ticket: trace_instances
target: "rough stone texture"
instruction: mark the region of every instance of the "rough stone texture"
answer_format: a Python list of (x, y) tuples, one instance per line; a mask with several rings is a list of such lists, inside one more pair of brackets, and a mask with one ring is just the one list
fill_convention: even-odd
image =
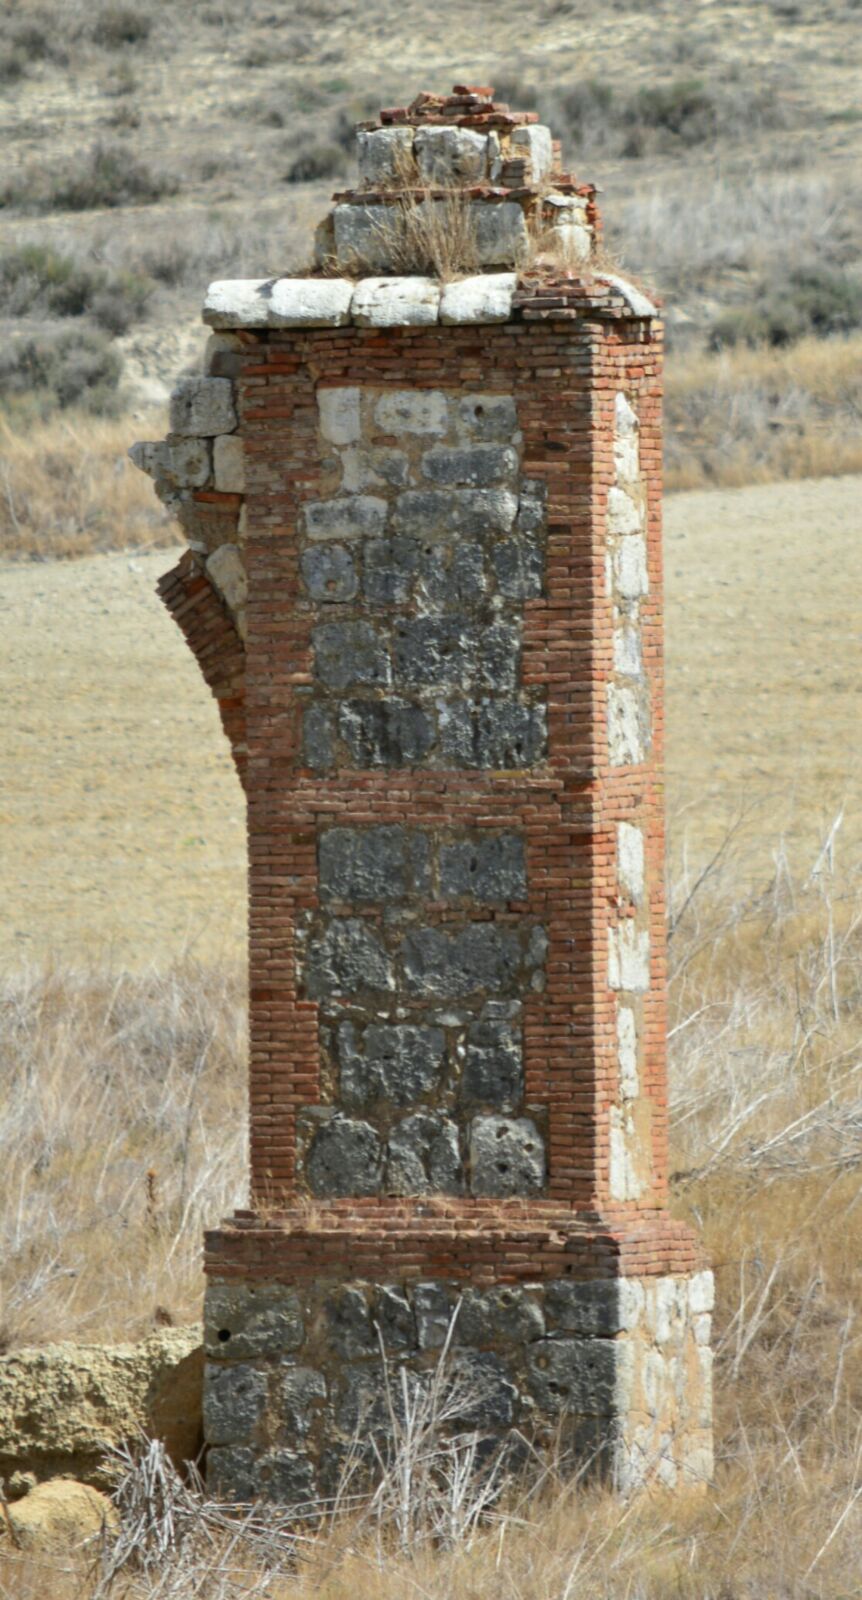
[(394, 1129), (389, 1141), (386, 1183), (389, 1192), (401, 1195), (425, 1194), (429, 1192), (456, 1194), (462, 1192), (463, 1186), (457, 1125), (448, 1118), (432, 1113), (419, 1112), (401, 1121)]
[(360, 326), (382, 327), (429, 324), (437, 321), (440, 301), (440, 287), (433, 279), (419, 277), (389, 277), (380, 279), (368, 278), (361, 281), (355, 291), (352, 303), (352, 318)]
[(429, 840), (425, 834), (396, 825), (369, 829), (334, 828), (321, 835), (319, 847), (320, 894), (322, 900), (368, 901), (404, 899), (409, 894), (426, 892), (429, 885)]
[(235, 434), (218, 436), (213, 440), (213, 465), (214, 485), (217, 491), (243, 494), (245, 490), (245, 472), (244, 455), (241, 436)]
[(467, 896), (486, 902), (527, 899), (527, 882), (523, 838), (515, 833), (502, 833), (491, 837), (440, 845), (440, 889), (445, 898)]
[(307, 1180), (313, 1194), (330, 1196), (349, 1195), (370, 1195), (379, 1191), (382, 1175), (382, 1149), (376, 1132), (368, 1123), (336, 1115), (320, 1127), (313, 1139), (305, 1164)]
[(427, 183), (445, 185), (470, 182), (485, 177), (488, 163), (488, 137), (468, 129), (442, 126), (417, 130), (414, 141), (414, 154), (421, 178)]
[(391, 264), (394, 230), (397, 226), (397, 219), (391, 207), (376, 204), (358, 205), (336, 205), (332, 215), (334, 234), (334, 252), (338, 264), (348, 270), (377, 271), (386, 270)]
[(650, 967), (650, 939), (647, 929), (639, 929), (633, 921), (627, 919), (609, 933), (608, 979), (610, 988), (635, 993), (644, 993), (649, 989)]
[(0, 1476), (8, 1479), (16, 1470), (32, 1471), (40, 1481), (64, 1474), (98, 1486), (110, 1482), (104, 1459), (107, 1446), (134, 1439), (140, 1430), (163, 1439), (176, 1466), (196, 1456), (201, 1442), (202, 1351), (199, 1327), (160, 1330), (138, 1344), (102, 1345), (65, 1344), (16, 1350), (0, 1358)]
[(393, 986), (392, 965), (378, 937), (361, 921), (351, 918), (337, 919), (333, 918), (321, 935), (310, 943), (305, 971), (306, 990), (311, 998), (342, 991), (352, 992), (358, 988), (386, 990)]
[(382, 532), (386, 520), (387, 506), (385, 501), (373, 496), (358, 495), (330, 501), (307, 502), (303, 509), (305, 530), (311, 540), (346, 539), (378, 534)]
[(170, 402), (170, 426), (172, 433), (184, 436), (213, 436), (230, 433), (236, 428), (237, 422), (232, 383), (227, 378), (211, 377), (190, 377), (182, 380), (173, 391)]
[(358, 577), (354, 557), (349, 549), (341, 545), (322, 545), (308, 547), (302, 554), (300, 563), (303, 581), (312, 600), (334, 603), (343, 603), (353, 599), (358, 592)]
[(500, 1111), (513, 1111), (520, 1101), (523, 1093), (522, 1047), (519, 1033), (509, 1023), (498, 1021), (479, 1021), (468, 1029), (462, 1080), (462, 1092), (465, 1099)]
[(373, 185), (395, 181), (409, 163), (412, 154), (414, 133), (412, 128), (385, 128), (373, 131), (359, 131), (357, 135), (357, 154), (360, 178)]
[(233, 544), (225, 544), (214, 551), (206, 560), (206, 572), (240, 626), (243, 637), (245, 633), (244, 612), (248, 589), (245, 567), (240, 553)]
[(540, 183), (550, 171), (553, 163), (552, 137), (550, 128), (539, 124), (516, 128), (511, 135), (512, 143), (517, 149), (525, 151), (529, 158), (531, 171), (530, 175), (532, 183)]
[(355, 386), (318, 389), (317, 399), (321, 434), (324, 439), (337, 445), (347, 445), (357, 443), (361, 436), (360, 405), (361, 390)]
[(215, 1445), (235, 1442), (252, 1443), (267, 1403), (267, 1384), (265, 1371), (246, 1362), (239, 1364), (212, 1363), (208, 1362), (205, 1371), (203, 1397), (203, 1415), (207, 1440)]
[(520, 205), (506, 201), (490, 206), (475, 204), (470, 207), (471, 216), (474, 222), (478, 259), (483, 266), (519, 265), (525, 258), (529, 247), (529, 238), (525, 217)]
[(446, 324), (488, 324), (507, 321), (511, 313), (512, 296), (518, 279), (514, 273), (486, 274), (462, 279), (443, 285), (439, 310), (440, 322)]
[(497, 1197), (542, 1191), (545, 1181), (545, 1153), (543, 1140), (534, 1122), (526, 1118), (510, 1118), (499, 1116), (479, 1116), (471, 1124), (470, 1143), (471, 1186), (473, 1193)]
[(64, 1477), (37, 1485), (24, 1498), (10, 1505), (0, 1520), (0, 1551), (12, 1541), (18, 1550), (58, 1554), (70, 1551), (99, 1536), (106, 1529), (113, 1533), (118, 1525), (117, 1511), (108, 1496), (89, 1485)]
[(342, 690), (356, 684), (387, 685), (391, 679), (388, 656), (376, 632), (368, 622), (352, 622), (323, 624), (313, 630), (312, 637), (316, 678), (329, 688)]
[(341, 1092), (347, 1104), (361, 1106), (381, 1098), (400, 1106), (412, 1104), (435, 1089), (443, 1073), (446, 1041), (444, 1032), (439, 1028), (406, 1024), (371, 1024), (366, 1028), (360, 1045), (354, 1024), (346, 1022), (339, 1026), (337, 1047), (340, 1066)]

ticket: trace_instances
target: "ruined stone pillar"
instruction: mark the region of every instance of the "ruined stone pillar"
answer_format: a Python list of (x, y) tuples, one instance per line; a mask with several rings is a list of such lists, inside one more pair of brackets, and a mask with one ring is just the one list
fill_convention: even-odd
[[(188, 531), (192, 550), (162, 590), (202, 662), (246, 776), (250, 872), (251, 1206), (208, 1234), (206, 1427), (210, 1484), (228, 1496), (296, 1499), (331, 1491), (351, 1436), (385, 1426), (382, 1358), (421, 1377), (436, 1360), (457, 1306), (452, 1362), (474, 1391), (463, 1422), (498, 1438), (561, 1436), (575, 1457), (590, 1457), (621, 1486), (704, 1482), (711, 1474), (710, 1281), (691, 1230), (668, 1214), (662, 773), (661, 322), (642, 292), (592, 263), (598, 221), (592, 188), (561, 172), (548, 130), (493, 104), (489, 90), (459, 90), (446, 101), (428, 95), (360, 130), (360, 188), (342, 196), (320, 233), (313, 276), (211, 285), (204, 318), (214, 329), (206, 375), (179, 387), (167, 443), (136, 448)], [(442, 227), (470, 257), (470, 273), (442, 282), (433, 275)]]

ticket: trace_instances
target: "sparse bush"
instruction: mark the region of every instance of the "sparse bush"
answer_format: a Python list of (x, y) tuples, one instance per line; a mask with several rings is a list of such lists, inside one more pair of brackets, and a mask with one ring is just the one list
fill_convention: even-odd
[(0, 85), (17, 82), (24, 74), (27, 68), (27, 59), (23, 50), (15, 44), (1, 44), (0, 49)]
[(95, 415), (109, 415), (116, 410), (118, 385), (122, 372), (122, 361), (104, 334), (92, 329), (81, 328), (52, 337), (33, 338), (9, 343), (0, 352), (0, 403), (19, 409), (21, 401), (31, 399), (36, 414), (47, 415), (52, 410), (76, 406)]
[(149, 38), (152, 28), (152, 19), (150, 15), (134, 6), (115, 4), (102, 9), (92, 26), (91, 35), (94, 42), (102, 47), (114, 49), (143, 42)]
[(46, 246), (28, 243), (0, 258), (0, 300), (8, 315), (72, 317), (89, 314), (97, 324), (112, 334), (122, 334), (145, 313), (152, 291), (152, 283), (139, 275), (127, 272), (111, 274), (101, 269), (81, 265)]
[(862, 278), (857, 274), (814, 265), (795, 267), (781, 276), (761, 281), (747, 305), (727, 309), (714, 321), (710, 335), (710, 348), (717, 350), (738, 344), (779, 346), (791, 344), (810, 334), (822, 336), (851, 332), (862, 326)]
[(44, 212), (54, 210), (80, 211), (98, 208), (114, 208), (122, 205), (151, 203), (176, 192), (178, 184), (171, 174), (155, 172), (140, 161), (123, 145), (110, 145), (97, 142), (82, 159), (57, 165), (47, 164), (33, 169), (22, 178), (12, 180), (0, 194), (0, 205), (25, 211)]
[(291, 164), (285, 176), (285, 181), (292, 183), (314, 181), (336, 176), (344, 171), (346, 165), (345, 152), (337, 143), (318, 143), (308, 147), (299, 154)]

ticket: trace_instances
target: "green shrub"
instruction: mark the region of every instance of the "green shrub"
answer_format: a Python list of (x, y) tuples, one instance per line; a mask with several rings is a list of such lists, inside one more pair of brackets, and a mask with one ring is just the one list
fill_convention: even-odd
[(110, 5), (102, 10), (91, 27), (91, 37), (95, 43), (106, 48), (119, 48), (125, 45), (143, 42), (149, 37), (152, 27), (152, 16), (132, 6), (122, 5)]
[(716, 350), (741, 344), (779, 347), (790, 344), (807, 335), (826, 336), (850, 332), (862, 326), (862, 276), (813, 263), (793, 268), (780, 278), (761, 282), (746, 305), (728, 309), (715, 320), (710, 331), (709, 348)]
[(0, 303), (6, 315), (72, 317), (89, 314), (98, 325), (113, 335), (122, 334), (145, 314), (154, 285), (143, 276), (126, 272), (115, 274), (80, 264), (46, 246), (30, 244), (13, 249), (0, 258)]
[(337, 176), (345, 170), (346, 162), (345, 150), (337, 143), (319, 143), (308, 147), (299, 154), (292, 163), (285, 176), (285, 181), (292, 183), (312, 181)]
[(68, 330), (57, 337), (13, 341), (0, 348), (0, 403), (13, 405), (30, 397), (40, 415), (75, 405), (98, 415), (111, 414), (116, 408), (118, 384), (122, 373), (122, 362), (105, 335), (90, 329)]

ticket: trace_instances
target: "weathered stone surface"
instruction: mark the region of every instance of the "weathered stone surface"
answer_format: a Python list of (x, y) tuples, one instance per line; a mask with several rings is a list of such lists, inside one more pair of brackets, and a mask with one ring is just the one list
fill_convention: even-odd
[(250, 1503), (259, 1497), (259, 1481), (257, 1471), (258, 1452), (250, 1447), (213, 1447), (208, 1450), (206, 1464), (207, 1489), (212, 1497), (237, 1503)]
[(304, 530), (310, 540), (348, 539), (363, 536), (374, 536), (382, 533), (387, 515), (387, 502), (379, 497), (364, 495), (349, 495), (330, 500), (305, 502), (301, 513)]
[(392, 653), (396, 682), (411, 687), (443, 685), (468, 687), (472, 680), (478, 647), (477, 632), (462, 615), (413, 618), (397, 624), (393, 632)]
[(365, 988), (384, 990), (393, 988), (391, 962), (378, 938), (363, 921), (351, 918), (332, 918), (322, 933), (310, 941), (305, 969), (306, 990), (311, 999), (332, 993), (349, 992)]
[(614, 590), (621, 600), (636, 601), (648, 592), (647, 552), (645, 539), (641, 534), (622, 539), (614, 551), (612, 568)]
[(545, 1182), (545, 1155), (543, 1139), (532, 1119), (495, 1116), (478, 1116), (472, 1120), (470, 1131), (470, 1151), (471, 1189), (474, 1194), (502, 1197), (515, 1194), (541, 1191)]
[(387, 1351), (415, 1350), (417, 1346), (417, 1330), (413, 1310), (406, 1296), (393, 1288), (384, 1286), (376, 1293), (373, 1318)]
[(642, 512), (630, 494), (620, 487), (613, 486), (608, 490), (607, 513), (607, 526), (609, 535), (624, 536), (636, 534), (641, 530), (643, 522)]
[(245, 493), (245, 465), (242, 439), (239, 434), (226, 434), (213, 438), (213, 470), (215, 487), (218, 492)]
[(324, 1373), (312, 1367), (284, 1365), (279, 1384), (279, 1405), (281, 1417), (289, 1439), (304, 1439), (309, 1433), (316, 1411), (327, 1396), (327, 1385)]
[(370, 623), (361, 620), (322, 624), (314, 628), (311, 635), (314, 653), (314, 672), (318, 680), (330, 688), (341, 690), (357, 684), (385, 686), (390, 682), (390, 667), (388, 653)]
[(511, 1111), (519, 1104), (523, 1093), (523, 1071), (520, 1032), (504, 1021), (481, 1021), (471, 1025), (467, 1031), (466, 1048), (462, 1074), (461, 1091), (464, 1099), (502, 1111)]
[(465, 395), (457, 402), (456, 417), (456, 428), (459, 435), (467, 440), (486, 441), (503, 441), (508, 445), (520, 439), (515, 401), (512, 396), (493, 393), (475, 393)]
[(385, 701), (353, 701), (343, 703), (339, 709), (339, 732), (355, 764), (361, 767), (400, 767), (421, 761), (432, 748), (435, 738), (434, 722), (424, 710), (390, 695)]
[(237, 1360), (296, 1351), (302, 1345), (305, 1335), (301, 1306), (298, 1296), (294, 1291), (276, 1283), (235, 1284), (210, 1278), (207, 1282), (204, 1306), (204, 1338), (206, 1354), (209, 1358), (227, 1357)]
[(499, 541), (492, 546), (490, 557), (499, 592), (508, 600), (521, 601), (538, 597), (542, 592), (544, 577), (544, 552), (537, 541), (528, 537), (515, 537)]
[(437, 446), (424, 453), (422, 460), (422, 475), (433, 482), (442, 485), (483, 487), (511, 482), (518, 470), (518, 459), (516, 451), (510, 447), (490, 444), (480, 444), (458, 448)]
[(413, 1292), (413, 1306), (416, 1319), (418, 1341), (421, 1350), (441, 1349), (445, 1343), (452, 1318), (454, 1308), (448, 1292), (441, 1284), (433, 1281), (417, 1284)]
[(643, 662), (640, 632), (636, 625), (628, 623), (614, 629), (613, 650), (614, 671), (620, 675), (640, 678), (643, 674)]
[(511, 314), (512, 299), (517, 283), (517, 276), (513, 273), (483, 274), (461, 279), (443, 286), (440, 304), (440, 322), (446, 324), (490, 324), (508, 321)]
[(520, 623), (497, 622), (480, 629), (478, 643), (478, 668), (475, 681), (479, 690), (487, 689), (503, 693), (512, 693), (516, 690), (520, 674), (521, 654), (521, 634)]
[(441, 435), (446, 433), (448, 426), (448, 404), (446, 396), (442, 392), (428, 389), (391, 390), (381, 396), (375, 407), (375, 420), (379, 431), (385, 434), (397, 435), (402, 433), (424, 435)]
[(617, 1013), (617, 1047), (620, 1095), (624, 1099), (636, 1099), (639, 1093), (638, 1056), (637, 1026), (634, 1012), (628, 1007), (619, 1005)]
[(514, 129), (511, 136), (511, 141), (517, 152), (526, 154), (530, 162), (530, 181), (536, 185), (550, 172), (553, 162), (552, 134), (549, 127), (539, 124), (533, 124)]
[(24, 1498), (8, 1505), (0, 1522), (0, 1549), (7, 1531), (19, 1551), (61, 1554), (99, 1536), (103, 1530), (115, 1531), (119, 1520), (115, 1507), (107, 1496), (91, 1486), (68, 1478), (59, 1478), (35, 1486)]
[(622, 296), (633, 316), (649, 318), (658, 315), (658, 309), (649, 298), (626, 279), (618, 275), (603, 272), (596, 275), (598, 280), (606, 283), (614, 289)]
[(464, 997), (478, 990), (497, 991), (510, 985), (518, 976), (522, 958), (521, 946), (515, 933), (491, 923), (475, 923), (451, 934), (438, 927), (418, 928), (406, 933), (402, 947), (403, 980), (406, 990), (412, 994), (453, 998)]
[(317, 398), (321, 433), (324, 439), (337, 445), (349, 445), (359, 442), (361, 435), (361, 417), (360, 412), (361, 390), (355, 386), (341, 387), (318, 387)]
[(539, 1340), (528, 1349), (530, 1384), (534, 1397), (545, 1410), (552, 1414), (567, 1411), (583, 1415), (610, 1416), (614, 1415), (614, 1391), (617, 1363), (616, 1346), (612, 1341), (601, 1339), (563, 1339)]
[(354, 286), (348, 279), (329, 278), (283, 278), (276, 280), (272, 287), (267, 322), (270, 327), (322, 327), (341, 326), (349, 321)]
[(203, 1415), (205, 1436), (211, 1444), (252, 1444), (267, 1405), (267, 1378), (265, 1370), (247, 1361), (239, 1363), (207, 1362), (205, 1366), (203, 1393)]
[(432, 324), (437, 322), (440, 298), (440, 285), (432, 278), (414, 277), (395, 277), (367, 278), (360, 281), (354, 293), (351, 310), (353, 321), (359, 325), (382, 327)]
[(166, 440), (156, 442), (138, 441), (129, 448), (128, 455), (135, 465), (154, 479), (158, 493), (164, 498), (171, 489), (200, 488), (209, 484), (212, 470), (209, 440), (170, 435)]
[(636, 414), (623, 393), (618, 393), (615, 400), (615, 418), (614, 463), (618, 483), (624, 485), (636, 485), (639, 473), (639, 449), (638, 440), (639, 422)]
[(159, 1330), (141, 1342), (113, 1345), (63, 1343), (35, 1348), (20, 1348), (0, 1357), (0, 1476), (8, 1480), (17, 1470), (28, 1470), (41, 1480), (64, 1474), (98, 1486), (108, 1483), (104, 1462), (107, 1447), (135, 1439), (141, 1431), (164, 1440), (169, 1455), (178, 1467), (196, 1455), (201, 1441), (201, 1400), (203, 1361), (199, 1326)]
[(242, 556), (234, 544), (224, 544), (213, 552), (206, 560), (206, 570), (208, 576), (236, 619), (244, 610), (247, 600), (248, 585), (245, 566)]
[(172, 393), (170, 403), (170, 428), (172, 433), (184, 436), (213, 436), (232, 432), (238, 426), (232, 383), (226, 378), (199, 376), (182, 379)]
[(373, 605), (403, 605), (409, 601), (420, 560), (418, 540), (402, 535), (397, 535), (391, 538), (368, 540), (364, 547), (363, 593), (366, 600)]
[(637, 764), (645, 760), (648, 746), (648, 732), (647, 709), (638, 690), (624, 685), (608, 684), (607, 691), (609, 760), (612, 766)]
[(714, 1276), (711, 1270), (705, 1270), (691, 1276), (688, 1285), (688, 1299), (691, 1312), (696, 1315), (711, 1312), (714, 1306)]
[(240, 373), (245, 346), (238, 335), (228, 332), (212, 332), (207, 339), (202, 360), (202, 370), (207, 375), (234, 378)]
[(320, 1197), (358, 1196), (378, 1193), (381, 1185), (383, 1152), (378, 1134), (368, 1123), (336, 1115), (321, 1125), (313, 1139), (305, 1161), (306, 1177), (312, 1193)]
[(347, 447), (341, 450), (342, 476), (342, 487), (345, 492), (360, 493), (370, 489), (378, 489), (387, 485), (402, 487), (407, 483), (409, 474), (409, 460), (404, 452), (394, 449), (381, 448), (369, 450)]
[[(486, 588), (483, 551), (481, 545), (473, 541), (460, 539), (452, 543), (434, 543), (423, 550), (419, 558), (420, 585), (423, 596), (434, 605), (442, 607), (459, 606), (480, 600)], [(414, 548), (418, 551), (418, 542), (414, 542)]]
[(260, 1497), (286, 1507), (306, 1505), (316, 1499), (316, 1487), (313, 1465), (309, 1457), (300, 1452), (288, 1450), (272, 1450), (259, 1459), (256, 1475)]
[(620, 1280), (596, 1280), (579, 1283), (571, 1280), (558, 1280), (548, 1283), (545, 1293), (545, 1304), (549, 1327), (592, 1337), (613, 1337), (623, 1329), (624, 1323), (621, 1313)]
[(202, 313), (204, 323), (215, 328), (245, 327), (250, 329), (267, 327), (269, 306), (274, 279), (258, 280), (217, 280), (210, 284), (207, 290)]
[(414, 140), (414, 154), (420, 175), (426, 183), (438, 185), (456, 185), (481, 179), (487, 175), (488, 153), (488, 140), (486, 135), (455, 126), (417, 128)]
[(504, 201), (491, 205), (478, 202), (471, 204), (469, 208), (471, 218), (474, 224), (478, 259), (483, 266), (504, 266), (519, 265), (524, 259), (529, 248), (529, 236), (523, 211), (516, 202)]
[(360, 1043), (355, 1026), (349, 1022), (341, 1024), (338, 1031), (338, 1051), (342, 1096), (347, 1104), (361, 1106), (382, 1098), (396, 1105), (410, 1105), (437, 1088), (443, 1069), (445, 1052), (445, 1035), (441, 1029), (407, 1024), (369, 1024)]
[(523, 836), (510, 832), (480, 836), (474, 840), (461, 840), (441, 844), (439, 854), (440, 890), (444, 897), (466, 897), (486, 902), (504, 902), (510, 900), (526, 900), (527, 884)]
[(343, 1434), (352, 1438), (364, 1437), (370, 1433), (379, 1434), (381, 1430), (389, 1431), (391, 1410), (403, 1420), (404, 1412), (404, 1395), (402, 1385), (402, 1371), (405, 1377), (408, 1397), (415, 1396), (425, 1379), (400, 1363), (386, 1376), (381, 1361), (366, 1362), (359, 1366), (346, 1369), (338, 1382), (335, 1406), (336, 1424)]
[[(338, 204), (333, 208), (332, 217), (335, 256), (339, 266), (353, 272), (380, 272), (390, 268), (400, 226), (400, 216), (397, 208), (381, 204)], [(351, 316), (355, 315), (356, 285), (351, 300)]]
[(357, 132), (357, 155), (360, 179), (373, 186), (402, 180), (409, 169), (412, 157), (414, 131), (412, 127), (401, 127)]
[(545, 1335), (545, 1319), (539, 1301), (522, 1288), (505, 1285), (484, 1291), (469, 1288), (465, 1290), (456, 1327), (456, 1337), (459, 1342), (482, 1346), (499, 1344), (503, 1346), (528, 1343)]
[(353, 554), (342, 544), (309, 546), (300, 556), (300, 567), (303, 581), (311, 598), (320, 601), (336, 603), (345, 602), (354, 598), (358, 591), (358, 578)]
[(508, 700), (488, 700), (476, 706), (465, 703), (452, 704), (440, 712), (440, 736), (441, 748), (447, 760), (458, 766), (500, 769), (521, 768), (535, 765), (545, 755), (547, 742), (546, 715), (544, 706), (531, 706)]
[(517, 499), (504, 489), (455, 489), (447, 491), (423, 489), (406, 491), (398, 496), (393, 514), (393, 525), (397, 531), (425, 538), (459, 535), (471, 536), (510, 531), (517, 511)]
[(368, 1301), (362, 1290), (349, 1286), (342, 1286), (328, 1295), (325, 1304), (326, 1329), (328, 1341), (339, 1356), (350, 1361), (374, 1353), (377, 1347)]
[(429, 842), (425, 833), (394, 824), (368, 828), (331, 828), (321, 835), (319, 846), (319, 881), (321, 898), (325, 900), (369, 901), (402, 899), (409, 894), (427, 892), (429, 885)]
[(611, 989), (643, 994), (649, 989), (650, 975), (650, 941), (648, 929), (639, 929), (632, 919), (627, 919), (608, 930), (608, 982)]
[(516, 528), (519, 533), (524, 534), (536, 533), (543, 529), (546, 517), (547, 497), (547, 486), (543, 481), (532, 479), (524, 479), (521, 484), (518, 515), (516, 521)]
[(462, 1191), (463, 1185), (457, 1126), (452, 1120), (440, 1114), (428, 1112), (418, 1112), (401, 1121), (392, 1130), (389, 1141), (386, 1174), (386, 1187), (389, 1192), (404, 1195), (432, 1192), (455, 1194)]
[(458, 1413), (458, 1419), (461, 1426), (478, 1429), (506, 1427), (514, 1420), (519, 1394), (501, 1357), (489, 1352), (460, 1349), (454, 1355), (452, 1363), (452, 1381), (454, 1391), (463, 1397)]
[(304, 712), (302, 720), (302, 745), (303, 761), (307, 766), (317, 770), (324, 770), (334, 765), (335, 755), (335, 732), (333, 716), (328, 710), (320, 706), (310, 706)]
[(634, 904), (639, 905), (643, 899), (645, 884), (644, 838), (642, 830), (626, 822), (617, 824), (617, 875), (620, 886)]

